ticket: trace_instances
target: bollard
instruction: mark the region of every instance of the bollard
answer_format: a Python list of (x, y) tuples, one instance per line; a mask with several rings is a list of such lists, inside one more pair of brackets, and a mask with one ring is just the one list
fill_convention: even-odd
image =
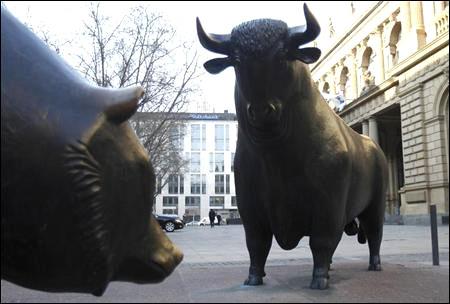
[(438, 264), (439, 266), (439, 260), (438, 241), (437, 220), (437, 218), (436, 205), (432, 204), (434, 205), (430, 205), (430, 217), (431, 233), (432, 247), (433, 265), (437, 266)]

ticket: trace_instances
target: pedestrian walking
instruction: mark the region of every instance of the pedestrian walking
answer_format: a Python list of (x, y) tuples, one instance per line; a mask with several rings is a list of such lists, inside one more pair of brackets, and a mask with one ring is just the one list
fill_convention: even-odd
[(212, 229), (214, 227), (214, 223), (216, 216), (216, 212), (212, 209), (210, 209), (209, 214), (210, 224)]

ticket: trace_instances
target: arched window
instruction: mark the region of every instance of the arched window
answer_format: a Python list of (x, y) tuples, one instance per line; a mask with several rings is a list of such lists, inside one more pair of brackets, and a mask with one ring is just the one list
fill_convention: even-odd
[(330, 87), (328, 82), (325, 82), (322, 88), (321, 92), (323, 93), (330, 94)]
[(391, 33), (389, 39), (389, 68), (391, 68), (395, 66), (399, 61), (400, 56), (399, 52), (398, 43), (400, 41), (401, 37), (401, 23), (397, 21), (391, 31)]
[(361, 77), (360, 82), (362, 86), (361, 93), (361, 95), (365, 94), (369, 89), (375, 85), (375, 81), (374, 72), (372, 71), (372, 67), (373, 67), (372, 63), (374, 60), (373, 51), (371, 47), (367, 47), (364, 52), (362, 56), (361, 63)]
[(339, 92), (342, 96), (346, 97), (348, 92), (348, 86), (349, 80), (348, 82), (349, 71), (347, 67), (345, 66), (344, 66), (341, 71), (340, 75), (339, 84)]

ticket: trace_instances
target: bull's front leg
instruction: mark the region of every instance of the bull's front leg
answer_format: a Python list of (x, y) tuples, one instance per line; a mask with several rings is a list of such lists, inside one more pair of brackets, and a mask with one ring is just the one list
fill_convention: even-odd
[(326, 237), (310, 236), (310, 246), (313, 256), (314, 265), (313, 272), (312, 280), (310, 286), (311, 289), (328, 289), (329, 271), (332, 257), (342, 236), (342, 232), (333, 236)]
[(247, 247), (250, 257), (250, 265), (248, 278), (245, 280), (244, 285), (256, 286), (263, 284), (263, 277), (266, 275), (264, 270), (266, 261), (271, 247), (273, 234), (271, 232), (264, 228), (260, 229), (256, 229), (255, 225), (248, 224), (244, 224), (245, 231), (246, 235), (246, 241)]

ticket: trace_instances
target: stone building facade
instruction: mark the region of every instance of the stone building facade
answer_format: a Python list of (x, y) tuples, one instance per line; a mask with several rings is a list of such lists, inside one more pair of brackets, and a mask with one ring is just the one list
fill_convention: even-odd
[(386, 221), (409, 224), (428, 223), (429, 204), (436, 204), (440, 222), (448, 223), (449, 205), (448, 183), (449, 179), (449, 121), (449, 91), (449, 45), (448, 20), (449, 10), (448, 1), (380, 1), (375, 3), (344, 32), (336, 36), (332, 45), (323, 51), (321, 59), (311, 68), (312, 75), (320, 91), (326, 96), (340, 96), (346, 103), (337, 113), (355, 130), (373, 138), (385, 152), (389, 166), (389, 187), (387, 195)]

